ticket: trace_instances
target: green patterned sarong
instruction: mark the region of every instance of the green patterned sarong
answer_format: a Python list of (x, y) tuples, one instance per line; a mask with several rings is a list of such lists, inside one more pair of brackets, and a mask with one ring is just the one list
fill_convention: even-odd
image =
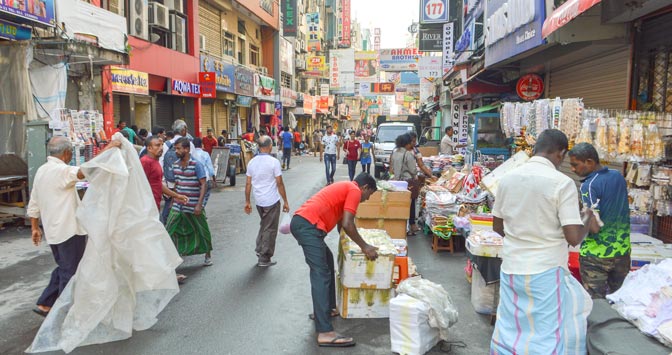
[(196, 214), (180, 212), (175, 210), (171, 210), (166, 223), (166, 228), (179, 254), (183, 256), (203, 254), (212, 251), (211, 235), (204, 210), (198, 217)]

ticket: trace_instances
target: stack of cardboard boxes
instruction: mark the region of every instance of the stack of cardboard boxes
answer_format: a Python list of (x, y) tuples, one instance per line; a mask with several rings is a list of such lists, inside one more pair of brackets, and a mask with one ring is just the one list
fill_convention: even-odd
[(410, 214), (411, 198), (411, 193), (408, 191), (399, 191), (397, 192), (380, 190), (371, 195), (369, 200), (360, 204), (356, 216), (356, 225), (361, 228), (372, 229), (383, 229), (394, 239), (406, 239), (406, 234), (408, 219)]

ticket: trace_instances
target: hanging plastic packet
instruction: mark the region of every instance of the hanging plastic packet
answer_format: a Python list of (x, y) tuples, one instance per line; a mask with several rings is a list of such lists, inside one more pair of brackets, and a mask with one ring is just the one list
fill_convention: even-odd
[(597, 123), (595, 141), (594, 145), (597, 151), (600, 158), (602, 159), (606, 159), (608, 154), (607, 153), (608, 146), (607, 127), (606, 120), (603, 118), (598, 118)]
[(619, 129), (619, 133), (618, 148), (617, 152), (619, 156), (619, 161), (627, 161), (630, 153), (630, 143), (631, 137), (632, 121), (626, 118), (620, 121)]
[(643, 127), (641, 123), (635, 123), (632, 128), (631, 135), (630, 143), (631, 159), (629, 160), (638, 161), (642, 161), (644, 156), (643, 148), (644, 140), (644, 131)]
[(664, 159), (664, 145), (659, 131), (657, 125), (652, 123), (648, 125), (646, 136), (644, 154), (647, 161), (655, 162)]
[(615, 117), (611, 117), (607, 119), (607, 157), (608, 161), (612, 162), (616, 161), (618, 148), (618, 123)]
[(586, 119), (583, 122), (582, 127), (576, 140), (576, 143), (586, 143), (593, 144), (592, 134), (590, 128), (590, 120)]
[(562, 102), (560, 98), (558, 97), (557, 96), (553, 102), (552, 111), (552, 116), (553, 120), (551, 129), (552, 128), (559, 129), (561, 122)]

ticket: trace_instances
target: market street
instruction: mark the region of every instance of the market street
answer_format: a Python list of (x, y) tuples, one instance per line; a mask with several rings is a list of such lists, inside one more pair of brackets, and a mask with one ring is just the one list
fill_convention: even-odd
[[(336, 319), (335, 326), (338, 331), (356, 337), (357, 347), (341, 350), (322, 350), (316, 346), (313, 324), (308, 318), (311, 308), (308, 268), (300, 248), (292, 236), (279, 234), (276, 252), (277, 265), (269, 268), (257, 268), (254, 247), (259, 218), (255, 210), (251, 216), (244, 215), (244, 175), (238, 175), (238, 186), (220, 188), (211, 198), (207, 209), (213, 236), (213, 267), (202, 268), (202, 256), (187, 257), (177, 271), (189, 276), (179, 293), (159, 316), (159, 322), (147, 331), (137, 332), (129, 340), (78, 348), (72, 354), (390, 354), (389, 319)], [(30, 311), (47, 281), (55, 263), (45, 243), (37, 249), (31, 245), (29, 227), (19, 231), (14, 227), (0, 232), (0, 271), (2, 275), (0, 296), (0, 354), (21, 354), (30, 344), (43, 318)], [(459, 321), (450, 330), (450, 342), (463, 342), (467, 348), (453, 347), (452, 354), (485, 354), (488, 350), (492, 329), (489, 317), (477, 315), (469, 301), (470, 289), (463, 270), (466, 260), (464, 253), (435, 253), (431, 251), (429, 237), (419, 235), (409, 238), (409, 252), (423, 277), (443, 285), (453, 299), (459, 312)], [(292, 157), (292, 168), (283, 174), (292, 211), (325, 184), (323, 164), (311, 157)], [(346, 165), (338, 164), (336, 181), (348, 179)], [(336, 233), (332, 232), (328, 238), (332, 250), (336, 250)], [(430, 354), (441, 353), (437, 346)]]

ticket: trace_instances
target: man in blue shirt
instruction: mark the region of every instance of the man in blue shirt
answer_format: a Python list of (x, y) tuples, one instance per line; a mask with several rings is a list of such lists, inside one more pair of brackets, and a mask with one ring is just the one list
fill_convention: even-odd
[(292, 150), (292, 145), (294, 137), (292, 133), (289, 132), (289, 126), (285, 126), (282, 133), (279, 135), (282, 141), (283, 147), (283, 158), (282, 169), (290, 169), (290, 162)]
[(206, 175), (207, 189), (203, 206), (206, 206), (212, 189), (216, 187), (216, 179), (215, 175), (214, 168), (210, 155), (206, 151), (202, 149), (202, 139), (198, 137), (195, 137), (192, 142), (195, 148), (194, 152), (192, 154), (192, 158), (202, 164), (206, 171)]
[(578, 175), (583, 178), (581, 188), (581, 201), (584, 207), (593, 208), (602, 221), (602, 225), (594, 218), (589, 226), (590, 232), (581, 245), (580, 254), (580, 270), (583, 286), (594, 299), (605, 298), (606, 294), (614, 292), (620, 288), (630, 268), (630, 219), (628, 195), (625, 178), (617, 171), (601, 166), (596, 148), (587, 143), (579, 143), (569, 153), (572, 170)]

